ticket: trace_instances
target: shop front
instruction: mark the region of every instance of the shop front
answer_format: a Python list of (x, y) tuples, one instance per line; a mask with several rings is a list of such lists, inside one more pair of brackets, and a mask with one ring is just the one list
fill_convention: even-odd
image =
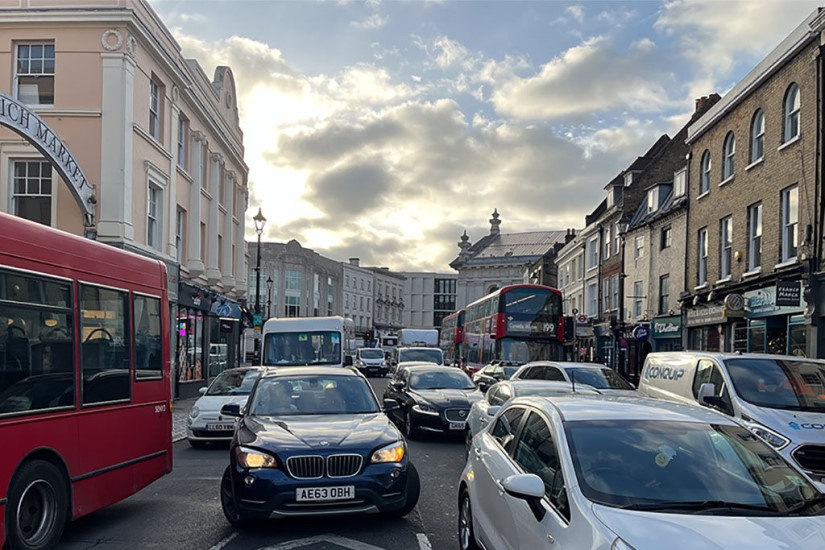
[(591, 360), (596, 363), (604, 364), (612, 368), (616, 369), (615, 359), (617, 352), (616, 346), (617, 341), (614, 336), (614, 332), (609, 323), (600, 323), (593, 326), (595, 338), (595, 343), (593, 353)]
[(744, 341), (745, 351), (770, 354), (808, 356), (808, 328), (804, 314), (804, 301), (802, 297), (800, 281), (780, 281), (773, 285), (745, 293), (746, 315), (746, 333), (739, 339)]
[(212, 304), (208, 291), (185, 282), (181, 281), (178, 294), (177, 329), (178, 342), (177, 359), (176, 396), (180, 398), (187, 398), (197, 396), (199, 389), (208, 383), (208, 372), (204, 367), (207, 363), (210, 350), (209, 342), (211, 334), (210, 321), (210, 312)]
[(220, 297), (213, 301), (210, 310), (212, 319), (210, 323), (209, 354), (207, 360), (209, 379), (219, 374), (225, 369), (240, 366), (240, 347), (243, 313), (240, 304), (224, 297)]
[(654, 317), (651, 324), (651, 338), (654, 351), (679, 351), (683, 349), (682, 344), (682, 317), (679, 315)]
[(628, 379), (634, 383), (638, 383), (640, 373), (647, 355), (652, 351), (652, 346), (650, 340), (650, 325), (646, 322), (627, 328), (621, 343), (621, 348), (626, 349), (627, 362), (625, 374)]

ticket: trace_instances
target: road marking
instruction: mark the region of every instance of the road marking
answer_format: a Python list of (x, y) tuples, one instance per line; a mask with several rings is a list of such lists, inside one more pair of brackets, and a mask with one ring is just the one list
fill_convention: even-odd
[(263, 547), (258, 550), (292, 550), (320, 543), (331, 543), (350, 550), (385, 550), (385, 549), (367, 543), (333, 535), (325, 535), (288, 541), (274, 546)]
[(220, 550), (227, 546), (232, 540), (238, 536), (238, 532), (236, 531), (228, 536), (217, 543), (208, 550)]
[(432, 546), (425, 533), (417, 533), (416, 536), (420, 550), (433, 550)]

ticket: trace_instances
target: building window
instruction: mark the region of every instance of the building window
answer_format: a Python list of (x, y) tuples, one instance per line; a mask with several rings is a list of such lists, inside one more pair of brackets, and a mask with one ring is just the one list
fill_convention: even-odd
[(333, 280), (331, 276), (327, 276), (327, 315), (332, 316), (334, 312), (334, 296), (335, 292)]
[(302, 285), (302, 272), (295, 270), (287, 270), (285, 274), (285, 317), (300, 317), (300, 305)]
[(147, 245), (156, 249), (160, 249), (161, 233), (161, 210), (162, 200), (161, 195), (162, 191), (157, 187), (150, 184), (148, 188), (147, 201)]
[(634, 317), (637, 318), (641, 317), (643, 308), (643, 281), (635, 281), (634, 284), (633, 297), (634, 301), (633, 312)]
[(618, 255), (620, 251), (621, 239), (621, 235), (618, 221), (614, 226), (614, 240), (613, 245), (614, 249), (613, 251), (615, 255)]
[(753, 119), (751, 133), (751, 151), (750, 162), (753, 163), (762, 159), (764, 155), (764, 145), (765, 123), (765, 119), (763, 111), (760, 109), (756, 111)]
[(609, 259), (611, 255), (611, 248), (612, 244), (611, 233), (612, 226), (608, 226), (605, 231), (603, 242), (604, 246), (604, 260)]
[(786, 189), (781, 192), (781, 211), (782, 229), (781, 260), (784, 262), (795, 260), (797, 255), (798, 241), (798, 186), (795, 185)]
[(700, 186), (700, 195), (707, 193), (710, 189), (711, 169), (712, 171), (710, 152), (706, 149), (702, 156), (701, 163)]
[(33, 106), (54, 106), (55, 54), (54, 43), (27, 43), (16, 45), (16, 60), (14, 80), (14, 86), (16, 97), (20, 102)]
[(795, 83), (790, 85), (785, 95), (784, 108), (784, 126), (783, 143), (786, 143), (799, 136), (800, 132), (800, 111), (801, 103), (799, 87)]
[(707, 268), (708, 246), (708, 232), (706, 227), (698, 231), (698, 259), (697, 284), (702, 285), (707, 283)]
[(320, 311), (321, 296), (320, 277), (316, 272), (313, 276), (313, 285), (314, 289), (313, 296), (313, 313), (315, 317), (320, 316), (321, 312)]
[(648, 191), (647, 196), (647, 210), (648, 214), (654, 212), (658, 210), (660, 197), (660, 187), (656, 186)]
[(350, 284), (350, 279), (348, 274), (346, 275), (345, 276), (345, 287), (348, 288), (349, 288)]
[(46, 225), (51, 225), (52, 197), (52, 165), (48, 162), (36, 160), (32, 161), (13, 161), (13, 185), (11, 214)]
[(669, 274), (666, 274), (659, 277), (659, 295), (658, 314), (665, 314), (669, 312)]
[(619, 301), (619, 276), (620, 275), (616, 274), (611, 277), (612, 295), (612, 308), (617, 310), (620, 306)]
[(672, 243), (671, 241), (672, 237), (671, 235), (672, 231), (671, 225), (661, 229), (661, 243), (660, 248), (663, 250), (670, 247)]
[(207, 263), (207, 234), (206, 225), (203, 221), (200, 224), (200, 258), (203, 263)]
[(219, 180), (218, 197), (218, 201), (221, 206), (226, 205), (226, 171), (224, 167), (218, 165), (217, 167)]
[(181, 113), (179, 116), (178, 125), (177, 161), (178, 166), (185, 170), (188, 170), (188, 155), (189, 123), (188, 119)]
[(300, 296), (295, 296), (285, 295), (285, 317), (300, 317)]
[(587, 316), (593, 317), (597, 315), (598, 295), (597, 283), (593, 282), (588, 284), (587, 289)]
[(602, 292), (603, 308), (604, 311), (608, 311), (612, 309), (610, 300), (611, 298), (610, 282), (610, 278), (605, 278), (603, 281), (603, 288)]
[(151, 136), (160, 142), (162, 138), (161, 129), (162, 97), (163, 87), (154, 77), (150, 81), (150, 94), (149, 117), (149, 132)]
[(720, 220), (720, 279), (730, 278), (731, 273), (732, 247), (732, 218), (729, 216)]
[(724, 157), (722, 181), (726, 181), (734, 176), (735, 146), (735, 136), (733, 132), (729, 132), (725, 138), (724, 147)]
[(639, 259), (644, 257), (644, 235), (635, 237), (634, 244), (634, 258)]
[(595, 268), (598, 264), (598, 250), (599, 252), (598, 238), (595, 237), (589, 241), (588, 246), (588, 259), (587, 268), (590, 269)]
[(749, 207), (748, 212), (749, 251), (748, 258), (748, 270), (753, 271), (761, 266), (762, 240), (762, 204), (758, 203)]
[(680, 197), (684, 195), (686, 190), (686, 168), (674, 174), (673, 195), (675, 197)]
[(185, 256), (185, 241), (186, 219), (186, 212), (182, 207), (177, 207), (176, 220), (176, 240), (177, 260), (179, 263), (183, 263)]

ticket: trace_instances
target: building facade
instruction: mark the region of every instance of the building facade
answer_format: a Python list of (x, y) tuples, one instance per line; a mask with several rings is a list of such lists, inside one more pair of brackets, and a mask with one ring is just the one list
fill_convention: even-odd
[(0, 127), (0, 209), (76, 234), (95, 235), (100, 241), (164, 261), (168, 269), (172, 319), (178, 320), (172, 333), (174, 390), (180, 396), (193, 395), (219, 371), (238, 364), (241, 318), (239, 302), (246, 293), (246, 263), (244, 251), (244, 219), (248, 200), (247, 175), (233, 74), (229, 67), (218, 67), (210, 78), (195, 61), (186, 59), (168, 29), (145, 0), (101, 0), (93, 2), (23, 0), (0, 8), (0, 24), (4, 28), (0, 59), (0, 90), (41, 117), (69, 148), (94, 189), (94, 225), (84, 229), (84, 212), (40, 152), (17, 134)]
[(404, 305), (403, 297), (405, 280), (404, 276), (385, 267), (373, 267), (369, 269), (374, 273), (373, 298), (373, 326), (376, 332), (384, 334), (395, 334), (402, 325)]
[(427, 272), (401, 272), (405, 279), (403, 300), (402, 324), (404, 328), (425, 329), (440, 329), (443, 318), (457, 310), (457, 279), (455, 274)]
[(688, 190), (690, 197), (687, 232), (686, 292), (682, 295), (687, 332), (685, 345), (692, 350), (746, 351), (817, 356), (817, 317), (806, 313), (804, 290), (821, 257), (822, 226), (818, 221), (820, 168), (817, 161), (820, 147), (821, 88), (816, 76), (821, 73), (823, 15), (817, 9), (704, 116), (689, 127), (687, 141), (690, 147)]
[(343, 290), (344, 304), (343, 311), (345, 317), (353, 319), (356, 335), (362, 340), (373, 327), (373, 308), (375, 277), (374, 272), (368, 268), (360, 266), (360, 258), (350, 258), (348, 263), (342, 263), (344, 282)]
[(573, 319), (574, 327), (574, 335), (566, 342), (565, 349), (566, 360), (579, 360), (583, 354), (580, 339), (592, 338), (592, 328), (585, 313), (584, 261), (585, 253), (582, 235), (573, 231), (571, 236), (566, 245), (559, 250), (556, 258), (558, 274), (558, 288), (562, 292), (564, 315)]

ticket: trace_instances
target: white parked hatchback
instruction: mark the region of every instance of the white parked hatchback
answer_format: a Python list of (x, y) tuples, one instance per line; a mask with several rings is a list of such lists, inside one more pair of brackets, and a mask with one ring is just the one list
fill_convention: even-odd
[(633, 386), (614, 370), (601, 364), (572, 362), (550, 361), (534, 361), (524, 365), (509, 379), (514, 380), (544, 380), (568, 382), (573, 382), (577, 384), (585, 384), (597, 389), (602, 393), (616, 395), (637, 396), (636, 391)]
[(612, 550), (709, 549), (774, 549), (817, 550), (825, 548), (825, 496), (799, 471), (753, 433), (720, 414), (695, 406), (639, 398), (570, 395), (552, 398), (528, 397), (511, 400), (490, 425), (476, 436), (459, 487), (459, 539), (462, 550), (481, 548), (501, 550), (542, 548)]

